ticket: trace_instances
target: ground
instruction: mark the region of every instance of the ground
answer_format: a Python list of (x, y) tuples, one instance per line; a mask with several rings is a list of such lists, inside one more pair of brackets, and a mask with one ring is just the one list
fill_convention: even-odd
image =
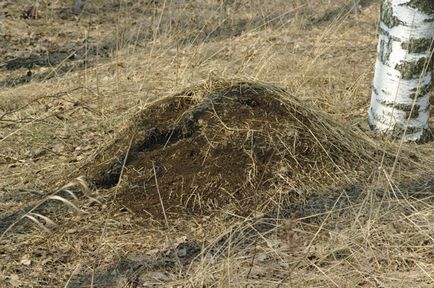
[[(434, 285), (433, 235), (434, 144), (403, 144), (373, 135), (366, 127), (366, 112), (369, 105), (376, 50), (379, 5), (374, 1), (339, 0), (335, 1), (187, 1), (89, 1), (82, 15), (71, 14), (69, 1), (39, 1), (35, 16), (25, 20), (22, 15), (34, 2), (17, 0), (0, 2), (0, 170), (0, 287), (237, 287), (430, 287)], [(204, 206), (183, 198), (182, 178), (198, 191), (195, 197), (210, 201)], [(216, 193), (217, 187), (233, 196), (228, 198)], [(249, 200), (250, 190), (259, 197)], [(149, 181), (148, 190), (140, 188)]]

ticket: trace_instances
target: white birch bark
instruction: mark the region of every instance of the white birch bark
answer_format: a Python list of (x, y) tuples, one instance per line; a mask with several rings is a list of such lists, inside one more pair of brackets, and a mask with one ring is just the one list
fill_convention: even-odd
[(429, 126), (429, 100), (432, 87), (432, 63), (434, 28), (434, 0), (382, 0), (377, 55), (370, 108), (368, 114), (368, 121), (372, 130), (406, 141), (426, 142), (432, 137)]

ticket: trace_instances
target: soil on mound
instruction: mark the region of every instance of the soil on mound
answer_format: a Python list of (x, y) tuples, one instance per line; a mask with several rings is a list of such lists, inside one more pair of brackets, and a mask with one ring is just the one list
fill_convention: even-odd
[[(134, 127), (118, 140), (120, 148), (112, 149), (117, 156), (94, 177), (96, 186), (107, 188), (118, 186), (117, 201), (134, 212), (144, 216), (149, 215), (161, 219), (166, 215), (182, 211), (206, 213), (218, 208), (233, 208), (239, 213), (245, 214), (254, 209), (264, 209), (269, 205), (293, 200), (304, 195), (306, 189), (335, 183), (343, 180), (342, 173), (357, 168), (364, 156), (354, 152), (351, 140), (346, 140), (335, 124), (306, 108), (282, 90), (248, 83), (237, 84), (204, 91), (190, 91), (153, 103), (136, 118)], [(130, 143), (125, 150), (125, 142)]]

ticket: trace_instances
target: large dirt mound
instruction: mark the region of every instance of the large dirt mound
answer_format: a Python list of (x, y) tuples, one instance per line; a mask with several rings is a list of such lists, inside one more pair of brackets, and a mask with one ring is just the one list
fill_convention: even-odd
[(136, 213), (144, 216), (149, 215), (160, 219), (165, 215), (182, 211), (206, 213), (219, 208), (233, 208), (239, 213), (247, 213), (255, 209), (264, 209), (271, 204), (279, 204), (304, 196), (308, 189), (345, 182), (348, 173), (357, 171), (372, 154), (362, 147), (367, 145), (350, 131), (345, 131), (325, 116), (304, 106), (283, 90), (272, 86), (242, 82), (237, 84), (213, 83), (152, 103), (135, 118), (134, 124), (125, 131), (110, 148), (100, 155), (101, 164), (90, 172), (97, 187), (108, 188), (115, 186), (118, 190), (117, 201)]

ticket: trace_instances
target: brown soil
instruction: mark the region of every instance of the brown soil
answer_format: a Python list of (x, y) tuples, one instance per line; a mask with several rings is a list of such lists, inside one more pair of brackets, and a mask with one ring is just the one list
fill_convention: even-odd
[[(156, 102), (143, 111), (136, 120), (134, 129), (128, 131), (133, 138), (130, 149), (121, 151), (121, 155), (128, 155), (119, 185), (118, 202), (139, 215), (145, 216), (150, 215), (158, 219), (164, 219), (163, 207), (166, 215), (187, 211), (191, 213), (208, 213), (223, 206), (235, 208), (235, 212), (245, 214), (256, 209), (263, 209), (273, 202), (290, 201), (305, 195), (301, 183), (308, 181), (311, 188), (317, 183), (324, 185), (339, 182), (338, 173), (347, 167), (358, 165), (358, 155), (354, 155), (330, 135), (316, 138), (317, 133), (326, 134), (328, 125), (324, 125), (293, 99), (283, 99), (284, 91), (273, 91), (261, 86), (252, 86), (246, 83), (239, 83), (233, 86), (217, 89), (200, 99), (191, 92)], [(108, 188), (118, 184), (124, 160), (118, 153), (116, 160), (97, 176), (95, 182), (98, 187)], [(124, 142), (129, 137), (120, 137)], [(325, 139), (321, 144), (318, 139)]]

